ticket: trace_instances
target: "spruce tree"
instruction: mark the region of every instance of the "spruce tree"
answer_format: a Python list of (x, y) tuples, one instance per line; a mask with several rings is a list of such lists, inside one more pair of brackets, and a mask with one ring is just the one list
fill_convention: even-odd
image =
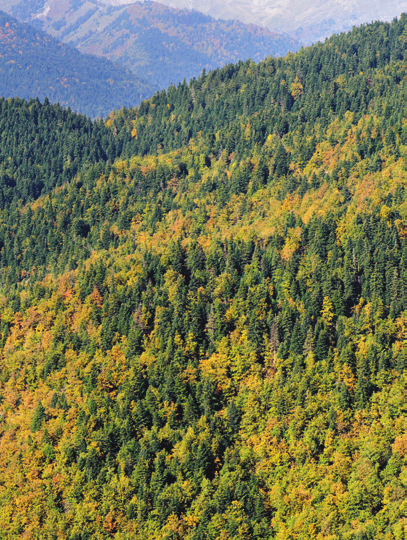
[(31, 425), (31, 430), (34, 434), (34, 432), (38, 432), (40, 430), (43, 423), (46, 418), (46, 412), (44, 407), (43, 406), (41, 401), (38, 401), (32, 420)]

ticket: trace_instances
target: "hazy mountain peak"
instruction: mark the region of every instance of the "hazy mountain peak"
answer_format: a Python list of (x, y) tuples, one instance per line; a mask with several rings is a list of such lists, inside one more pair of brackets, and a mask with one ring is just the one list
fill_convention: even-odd
[(0, 7), (22, 20), (27, 21), (58, 39), (75, 47), (82, 52), (105, 57), (125, 66), (141, 78), (146, 78), (161, 87), (200, 75), (203, 69), (213, 69), (229, 63), (250, 58), (259, 61), (270, 55), (279, 56), (300, 48), (299, 42), (265, 28), (236, 21), (218, 20), (207, 14), (197, 11), (180, 10), (161, 3), (151, 2), (137, 2), (127, 5), (109, 5), (93, 0), (38, 0), (31, 2), (24, 0), (0, 0)]
[[(215, 18), (230, 19), (238, 19), (244, 22), (259, 24), (275, 31), (292, 32), (298, 28), (313, 27), (314, 38), (318, 39), (334, 32), (349, 28), (354, 25), (365, 23), (374, 20), (390, 20), (405, 10), (407, 6), (405, 0), (345, 0), (208, 0), (204, 3), (197, 0), (159, 0), (164, 4), (178, 8), (194, 9), (209, 14)], [(129, 4), (129, 0), (101, 0), (107, 4)]]

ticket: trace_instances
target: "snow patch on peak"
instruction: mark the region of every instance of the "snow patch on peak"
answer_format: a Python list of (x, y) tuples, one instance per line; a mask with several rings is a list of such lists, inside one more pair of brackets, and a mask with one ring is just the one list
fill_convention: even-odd
[(44, 6), (44, 7), (43, 11), (40, 12), (33, 16), (33, 19), (37, 19), (44, 18), (47, 16), (51, 9), (51, 8), (47, 2)]

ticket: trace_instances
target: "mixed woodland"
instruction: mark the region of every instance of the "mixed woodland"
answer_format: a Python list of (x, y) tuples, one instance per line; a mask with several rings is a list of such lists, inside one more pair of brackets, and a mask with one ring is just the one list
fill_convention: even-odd
[(94, 122), (46, 101), (0, 100), (0, 538), (156, 540), (403, 540), (407, 532), (407, 329), (406, 286), (407, 232), (406, 15), (389, 23), (369, 24), (282, 58), (232, 64), (156, 94), (136, 108), (115, 110), (105, 121)]

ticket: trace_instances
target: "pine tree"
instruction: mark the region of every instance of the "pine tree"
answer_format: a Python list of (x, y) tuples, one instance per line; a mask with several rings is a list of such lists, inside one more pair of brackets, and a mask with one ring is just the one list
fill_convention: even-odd
[(44, 407), (43, 406), (41, 401), (38, 401), (32, 420), (31, 425), (31, 430), (34, 434), (34, 432), (38, 432), (40, 430), (43, 423), (46, 419), (46, 412)]

